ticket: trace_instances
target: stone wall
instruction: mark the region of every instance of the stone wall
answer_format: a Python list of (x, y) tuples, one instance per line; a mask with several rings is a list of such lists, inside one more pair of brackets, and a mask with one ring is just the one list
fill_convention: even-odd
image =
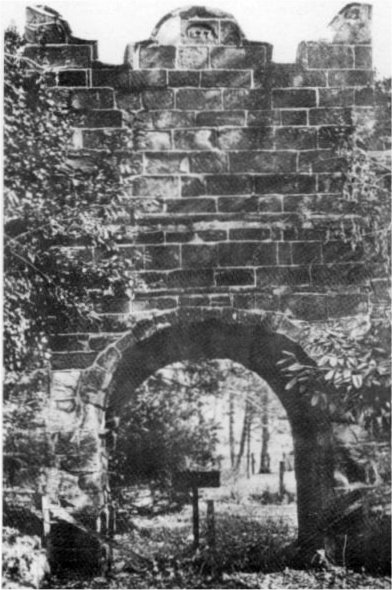
[[(132, 146), (116, 153), (118, 165), (131, 167), (135, 171), (128, 205), (141, 199), (145, 205), (136, 219), (117, 220), (129, 229), (129, 239), (118, 244), (129, 256), (138, 253), (140, 275), (148, 286), (137, 294), (136, 301), (104, 299), (99, 305), (103, 329), (94, 333), (65, 328), (53, 336), (52, 393), (47, 428), (57, 447), (58, 469), (50, 475), (54, 499), (62, 494), (77, 512), (89, 504), (102, 528), (102, 512), (108, 501), (105, 411), (117, 367), (126, 351), (169, 326), (219, 320), (225, 325), (266, 322), (268, 333), (281, 334), (295, 342), (302, 326), (337, 319), (343, 323), (357, 314), (367, 314), (385, 298), (385, 282), (376, 269), (371, 277), (357, 253), (329, 229), (336, 216), (336, 200), (342, 191), (345, 164), (336, 151), (336, 142), (359, 122), (374, 124), (376, 113), (368, 5), (349, 4), (332, 23), (334, 42), (301, 42), (295, 64), (273, 63), (271, 45), (247, 40), (231, 15), (198, 7), (176, 11), (160, 20), (150, 39), (126, 47), (124, 65), (114, 66), (98, 62), (96, 43), (73, 38), (70, 33), (58, 38), (59, 43), (30, 43), (24, 53), (33, 60), (52, 66), (51, 80), (60, 102), (72, 110), (75, 129), (72, 157), (81, 165), (107, 157), (107, 148), (116, 151), (120, 138), (130, 125), (134, 129)], [(320, 422), (320, 434), (306, 441), (303, 433), (298, 435), (306, 449), (314, 442), (329, 472), (328, 452), (331, 427)], [(305, 461), (307, 474), (311, 468), (319, 500), (329, 478)], [(149, 356), (148, 343), (143, 356), (146, 371), (160, 365)], [(310, 521), (310, 511), (302, 506), (300, 518)], [(376, 141), (373, 150), (383, 149)]]

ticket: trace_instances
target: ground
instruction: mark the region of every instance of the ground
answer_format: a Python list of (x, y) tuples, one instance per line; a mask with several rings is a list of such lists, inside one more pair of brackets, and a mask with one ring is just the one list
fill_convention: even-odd
[[(261, 505), (256, 483), (257, 476), (245, 497), (241, 491), (241, 485), (224, 486), (222, 490), (204, 491), (206, 497), (214, 497), (216, 538), (215, 549), (208, 548), (206, 540), (206, 510), (205, 498), (200, 499), (200, 546), (198, 550), (193, 550), (192, 521), (192, 510), (190, 505), (185, 505), (181, 510), (153, 516), (133, 517), (129, 520), (129, 530), (115, 537), (116, 544), (112, 569), (103, 577), (84, 577), (72, 575), (51, 579), (48, 588), (261, 588), (391, 588), (391, 579), (387, 577), (375, 577), (364, 572), (354, 572), (324, 564), (315, 558), (314, 568), (307, 570), (293, 569), (292, 557), (297, 524), (295, 503)], [(275, 481), (271, 475), (270, 492), (275, 492)]]

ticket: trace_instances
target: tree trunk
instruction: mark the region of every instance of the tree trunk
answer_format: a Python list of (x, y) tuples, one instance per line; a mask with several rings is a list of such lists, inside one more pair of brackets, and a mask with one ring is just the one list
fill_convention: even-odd
[(261, 400), (262, 404), (262, 413), (261, 417), (262, 433), (262, 441), (260, 459), (260, 465), (259, 474), (267, 473), (271, 473), (270, 466), (270, 456), (268, 450), (268, 445), (270, 437), (269, 428), (269, 417), (268, 396), (268, 392), (264, 391)]
[(230, 392), (229, 403), (229, 440), (230, 454), (231, 468), (234, 469), (235, 463), (235, 449), (234, 426), (234, 397), (232, 392)]
[(247, 429), (247, 437), (246, 435), (247, 443), (246, 466), (246, 475), (249, 480), (250, 476), (251, 455), (250, 449), (251, 443), (251, 426), (252, 416), (251, 413), (248, 420)]
[(244, 454), (247, 436), (248, 429), (249, 415), (249, 405), (247, 400), (245, 407), (245, 410), (242, 430), (240, 442), (239, 452), (238, 453), (235, 467), (237, 471), (239, 470), (242, 458)]

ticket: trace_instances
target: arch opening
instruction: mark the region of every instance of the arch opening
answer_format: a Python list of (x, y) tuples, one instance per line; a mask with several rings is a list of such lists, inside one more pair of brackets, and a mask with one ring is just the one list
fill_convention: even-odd
[(303, 350), (290, 339), (259, 324), (226, 323), (217, 318), (167, 326), (144, 339), (139, 340), (124, 350), (121, 360), (114, 374), (108, 407), (109, 411), (121, 414), (121, 409), (132, 397), (139, 386), (157, 371), (174, 363), (186, 361), (196, 362), (208, 359), (228, 359), (257, 374), (275, 393), (287, 414), (293, 438), (294, 452), (294, 467), (297, 486), (298, 512), (298, 540), (301, 546), (313, 551), (323, 545), (323, 532), (319, 526), (319, 519), (323, 506), (327, 505), (333, 491), (333, 466), (331, 440), (331, 426), (329, 420), (309, 404), (306, 398), (295, 389), (286, 390), (286, 380), (279, 370), (277, 363), (282, 357), (283, 351), (294, 352), (300, 360), (307, 358)]

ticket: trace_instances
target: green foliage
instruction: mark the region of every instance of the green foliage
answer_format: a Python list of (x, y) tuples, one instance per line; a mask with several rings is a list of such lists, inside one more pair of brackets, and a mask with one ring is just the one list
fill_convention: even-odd
[(171, 476), (175, 471), (188, 468), (207, 467), (214, 462), (214, 452), (217, 441), (217, 426), (212, 419), (205, 418), (203, 394), (215, 387), (215, 375), (206, 365), (186, 363), (185, 367), (173, 365), (155, 374), (136, 392), (134, 398), (121, 412), (121, 421), (116, 449), (113, 455), (112, 468), (117, 483), (127, 484), (145, 481), (162, 485), (169, 483)]
[[(5, 37), (4, 134), (4, 356), (7, 384), (14, 384), (22, 373), (46, 364), (49, 360), (48, 335), (54, 325), (59, 330), (67, 331), (77, 324), (87, 326), (99, 321), (94, 306), (94, 296), (131, 295), (135, 282), (134, 261), (122, 255), (116, 240), (121, 238), (123, 230), (112, 224), (130, 213), (123, 204), (130, 186), (132, 169), (117, 166), (118, 152), (107, 153), (98, 161), (91, 161), (86, 165), (79, 165), (71, 148), (72, 129), (70, 125), (70, 111), (60, 105), (54, 90), (46, 85), (51, 71), (23, 57), (21, 40), (15, 30), (7, 30)], [(123, 150), (129, 149), (131, 132), (123, 140)]]

